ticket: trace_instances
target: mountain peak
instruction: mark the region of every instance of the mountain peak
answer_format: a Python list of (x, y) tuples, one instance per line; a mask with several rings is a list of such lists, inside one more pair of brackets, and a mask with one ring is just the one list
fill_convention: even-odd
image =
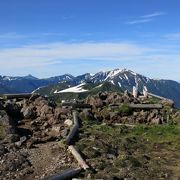
[(39, 79), (30, 74), (26, 75), (28, 76), (24, 76), (25, 79), (35, 79), (33, 80), (37, 79)]

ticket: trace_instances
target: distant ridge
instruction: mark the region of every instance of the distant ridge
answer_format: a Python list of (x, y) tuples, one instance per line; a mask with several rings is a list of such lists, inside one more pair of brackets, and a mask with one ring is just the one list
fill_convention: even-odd
[(115, 70), (103, 71), (99, 72), (93, 75), (89, 73), (82, 74), (76, 77), (70, 74), (66, 74), (59, 76), (52, 77), (43, 79), (39, 79), (31, 75), (23, 76), (25, 77), (20, 77), (0, 76), (0, 93), (20, 93), (31, 92), (36, 90), (42, 93), (45, 92), (52, 95), (56, 91), (62, 90), (61, 91), (74, 86), (77, 86), (83, 83), (88, 84), (86, 83), (97, 84), (101, 84), (104, 82), (108, 82), (124, 91), (125, 90), (132, 91), (132, 87), (136, 84), (135, 80), (138, 79), (140, 91), (144, 85), (148, 88), (148, 91), (161, 96), (172, 99), (175, 103), (177, 107), (180, 107), (180, 83), (172, 80), (167, 80), (159, 79), (161, 80), (153, 79), (149, 78), (137, 73), (130, 70), (124, 69), (113, 69)]

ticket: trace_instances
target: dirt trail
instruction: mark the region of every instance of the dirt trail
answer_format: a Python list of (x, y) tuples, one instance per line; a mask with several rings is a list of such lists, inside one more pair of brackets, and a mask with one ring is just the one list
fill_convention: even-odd
[(44, 144), (39, 144), (35, 146), (35, 148), (30, 149), (29, 152), (29, 159), (32, 164), (32, 165), (34, 172), (34, 173), (26, 177), (27, 180), (36, 179), (42, 179), (48, 175), (48, 176), (58, 172), (61, 172), (62, 170), (74, 167), (76, 167), (76, 163), (72, 163), (74, 162), (73, 156), (72, 158), (66, 151), (59, 147), (57, 142), (48, 142)]

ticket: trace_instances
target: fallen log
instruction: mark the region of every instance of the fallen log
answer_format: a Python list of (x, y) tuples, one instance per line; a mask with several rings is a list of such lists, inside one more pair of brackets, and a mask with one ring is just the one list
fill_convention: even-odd
[(74, 124), (69, 133), (67, 137), (66, 138), (66, 144), (69, 145), (73, 142), (72, 141), (77, 133), (79, 128), (79, 124), (77, 112), (75, 110), (73, 113), (73, 120)]
[(74, 169), (69, 169), (64, 171), (60, 173), (58, 173), (49, 177), (48, 177), (43, 180), (67, 180), (72, 178), (76, 176), (80, 173), (81, 169), (82, 168), (78, 168)]
[(26, 93), (22, 93), (20, 94), (4, 94), (0, 95), (3, 99), (16, 99), (14, 98), (20, 99), (29, 98), (33, 95), (35, 95), (39, 96), (39, 94)]
[(120, 123), (116, 123), (112, 125), (117, 126), (123, 126), (132, 127), (136, 127), (136, 125), (132, 124), (126, 124)]
[(133, 109), (162, 109), (163, 108), (162, 104), (129, 104), (129, 107)]
[(83, 159), (79, 152), (78, 152), (74, 146), (70, 145), (68, 148), (69, 150), (77, 161), (78, 161), (79, 165), (85, 170), (90, 168), (89, 167)]
[(158, 98), (158, 99), (165, 100), (169, 100), (167, 101), (171, 100), (164, 97), (156, 95), (152, 93), (149, 93), (148, 91), (147, 95)]

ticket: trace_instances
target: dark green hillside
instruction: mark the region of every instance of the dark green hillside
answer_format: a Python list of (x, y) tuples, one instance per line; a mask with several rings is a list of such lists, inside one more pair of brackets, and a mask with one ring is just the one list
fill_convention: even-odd
[(48, 86), (43, 88), (41, 88), (35, 92), (42, 94), (40, 95), (43, 95), (48, 96), (57, 101), (66, 100), (79, 99), (83, 99), (87, 97), (88, 95), (92, 95), (96, 94), (100, 92), (122, 92), (122, 90), (118, 87), (114, 85), (113, 84), (108, 82), (104, 82), (103, 84), (98, 83), (96, 84), (92, 83), (88, 83), (82, 86), (83, 89), (88, 90), (88, 91), (80, 93), (67, 92), (61, 93), (53, 93), (56, 91), (60, 91), (69, 88), (69, 87), (68, 83), (59, 83), (55, 85)]

